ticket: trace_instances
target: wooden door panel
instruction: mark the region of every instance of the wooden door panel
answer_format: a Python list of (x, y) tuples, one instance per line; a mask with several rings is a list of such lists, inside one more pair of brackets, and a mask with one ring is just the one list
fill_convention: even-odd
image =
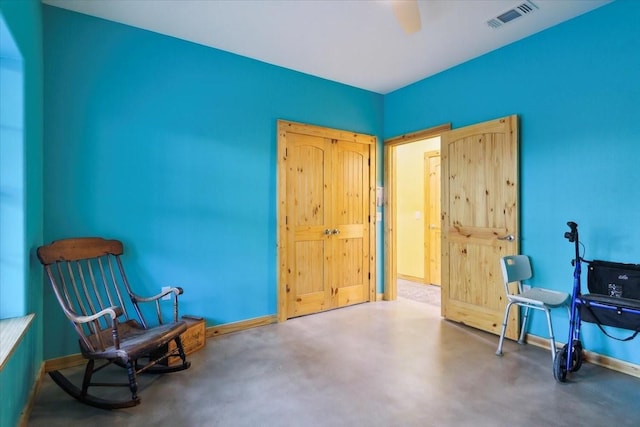
[(362, 295), (362, 291), (361, 286), (352, 286), (348, 287), (341, 287), (337, 289), (336, 298), (337, 307), (343, 307), (364, 302)]
[(289, 295), (290, 297), (289, 304), (292, 316), (298, 316), (320, 311), (325, 310), (330, 299), (328, 294), (326, 284), (327, 268), (324, 262), (325, 254), (326, 242), (322, 241), (298, 241), (295, 245), (295, 259), (291, 266), (292, 275), (296, 279), (290, 283), (296, 288), (290, 290)]
[(333, 235), (332, 240), (334, 251), (334, 268), (333, 272), (334, 304), (338, 307), (362, 302), (367, 300), (369, 274), (368, 265), (369, 228), (369, 191), (368, 176), (369, 146), (364, 144), (339, 140), (335, 142), (333, 169), (334, 195), (334, 220), (338, 234)]
[(293, 209), (296, 214), (292, 218), (296, 227), (307, 225), (315, 225), (324, 226), (330, 221), (326, 216), (325, 189), (326, 171), (322, 169), (327, 155), (327, 143), (321, 138), (313, 138), (305, 136), (293, 138), (291, 154), (295, 165), (289, 183), (295, 196)]
[[(500, 257), (518, 253), (518, 155), (517, 116), (512, 116), (444, 133), (442, 140), (442, 167), (443, 181), (442, 230), (442, 274), (443, 286), (442, 309), (445, 318), (499, 334), (506, 301), (499, 264)], [(511, 310), (513, 321), (509, 322), (507, 336), (515, 339), (517, 335), (517, 310)], [(515, 235), (515, 241), (511, 242), (499, 239), (509, 234)]]
[(340, 224), (338, 239), (364, 239), (368, 237), (362, 232), (369, 227), (365, 227), (361, 224)]
[(287, 199), (291, 201), (287, 206), (287, 219), (288, 237), (287, 245), (290, 249), (289, 264), (287, 271), (287, 318), (325, 310), (331, 303), (331, 291), (328, 273), (331, 261), (331, 248), (329, 240), (330, 235), (325, 232), (330, 228), (331, 214), (331, 203), (327, 165), (330, 161), (331, 141), (321, 137), (291, 133), (287, 141), (287, 149), (289, 165), (287, 172)]
[[(501, 281), (501, 272), (499, 266), (490, 261), (494, 258), (500, 256), (498, 249), (490, 245), (485, 245), (462, 243), (452, 243), (449, 250), (457, 256), (451, 258), (450, 282), (458, 285), (454, 287), (449, 286), (449, 303), (454, 304), (459, 302), (483, 307), (494, 310), (504, 308), (500, 303), (504, 296), (504, 289), (493, 285), (496, 280)], [(469, 260), (477, 260), (472, 262)]]
[(429, 269), (429, 283), (431, 284), (440, 286), (441, 282), (441, 233), (440, 229), (436, 230), (431, 230), (429, 234), (430, 234), (430, 246)]
[(503, 134), (479, 133), (460, 138), (449, 144), (450, 164), (449, 174), (451, 178), (449, 183), (451, 224), (461, 226), (466, 225), (472, 227), (484, 229), (489, 228), (500, 228), (505, 229), (511, 220), (515, 201), (511, 195), (516, 178), (511, 176), (512, 171), (506, 171), (514, 164), (513, 152), (508, 149), (507, 135)]
[(364, 281), (363, 276), (365, 269), (363, 265), (367, 257), (363, 257), (363, 239), (340, 239), (333, 242), (336, 255), (334, 261), (335, 267), (337, 272), (335, 282), (338, 287), (342, 287), (356, 285), (362, 285)]
[(296, 284), (296, 292), (297, 296), (320, 292), (324, 292), (325, 273), (324, 269), (325, 247), (325, 242), (321, 241), (298, 241), (295, 246), (295, 256), (294, 272), (297, 277)]
[(362, 144), (356, 144), (361, 147), (353, 147), (354, 144), (344, 142), (340, 142), (336, 154), (336, 159), (334, 176), (335, 180), (336, 213), (336, 223), (340, 225), (357, 224), (364, 224), (364, 213), (369, 207), (363, 203), (365, 197), (368, 193), (365, 186), (366, 181), (363, 175), (363, 169), (364, 153), (357, 151), (352, 151), (358, 148), (362, 148)]

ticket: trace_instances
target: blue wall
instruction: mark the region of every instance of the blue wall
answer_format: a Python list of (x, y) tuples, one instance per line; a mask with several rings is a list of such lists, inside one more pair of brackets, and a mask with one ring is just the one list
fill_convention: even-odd
[[(568, 220), (578, 221), (587, 257), (632, 262), (640, 260), (637, 185), (640, 172), (634, 160), (639, 151), (640, 120), (638, 107), (639, 33), (635, 24), (640, 14), (638, 2), (619, 1), (390, 94), (385, 97), (172, 38), (58, 9), (44, 6), (45, 56), (45, 241), (87, 233), (123, 239), (129, 251), (125, 260), (141, 292), (156, 292), (161, 285), (176, 284), (187, 288), (181, 312), (204, 315), (211, 326), (276, 313), (276, 192), (276, 120), (280, 118), (374, 134), (389, 137), (447, 122), (457, 127), (516, 113), (521, 117), (521, 249), (533, 257), (537, 284), (570, 290), (572, 246), (562, 238)], [(637, 343), (619, 344), (604, 337), (590, 325), (584, 325), (586, 348), (639, 364)], [(46, 358), (77, 352), (74, 336), (45, 342)], [(55, 307), (45, 315), (52, 331), (70, 333)], [(567, 336), (567, 315), (555, 314), (558, 336)], [(531, 332), (545, 336), (544, 323), (536, 317)], [(51, 296), (46, 288), (45, 297), (50, 306)]]
[[(275, 121), (280, 118), (378, 135), (388, 137), (450, 121), (457, 127), (515, 113), (521, 117), (522, 250), (534, 258), (537, 284), (570, 290), (572, 246), (562, 238), (567, 220), (578, 221), (587, 257), (630, 262), (640, 261), (639, 189), (640, 119), (640, 53), (640, 2), (622, 0), (383, 97), (370, 93), (178, 40), (46, 6), (41, 9), (40, 1), (2, 1), (0, 11), (24, 59), (24, 186), (26, 207), (24, 234), (26, 311), (36, 314), (35, 321), (0, 374), (0, 425), (16, 425), (43, 359), (43, 322), (47, 330), (45, 359), (78, 352), (76, 340), (58, 312), (35, 257), (35, 248), (44, 242), (72, 235), (101, 234), (123, 239), (129, 250), (126, 260), (141, 288), (153, 293), (164, 284), (180, 284), (187, 289), (182, 312), (206, 315), (209, 324), (225, 323), (275, 313), (275, 151)], [(639, 343), (620, 344), (603, 336), (593, 325), (583, 325), (587, 349), (640, 364)], [(567, 336), (566, 314), (554, 316), (559, 337)], [(537, 318), (531, 331), (544, 337), (544, 319)], [(43, 312), (43, 295), (52, 312)], [(43, 120), (47, 136), (43, 149)], [(45, 39), (43, 80), (43, 27)]]
[[(536, 276), (533, 284), (571, 292), (573, 246), (562, 238), (568, 220), (579, 223), (579, 232), (586, 248), (585, 258), (640, 263), (640, 168), (638, 164), (640, 147), (640, 2), (620, 0), (589, 13), (385, 96), (385, 138), (448, 122), (455, 128), (512, 114), (519, 114), (521, 130), (521, 251), (532, 256)], [(584, 343), (586, 349), (635, 363), (640, 363), (640, 341), (622, 344), (607, 338), (593, 325), (584, 323)], [(558, 312), (554, 317), (556, 333), (561, 341), (566, 342), (568, 331), (567, 313)], [(542, 316), (537, 316), (531, 330), (533, 334), (546, 337), (546, 325)], [(629, 331), (613, 330), (619, 336), (627, 336)]]
[[(382, 136), (383, 96), (173, 38), (44, 5), (45, 93), (45, 241), (74, 236), (98, 235), (121, 239), (125, 245), (127, 269), (136, 289), (142, 294), (156, 294), (163, 285), (179, 285), (185, 288), (180, 312), (204, 316), (209, 326), (276, 314), (276, 123), (279, 118)], [(45, 343), (45, 358), (78, 352), (77, 343), (47, 288), (45, 295), (47, 303)]]
[(42, 27), (40, 1), (0, 1), (0, 13), (11, 34), (22, 57), (23, 105), (24, 109), (19, 127), (22, 131), (22, 175), (23, 203), (27, 208), (22, 217), (23, 231), (20, 236), (12, 236), (16, 244), (23, 248), (20, 262), (24, 271), (22, 283), (2, 283), (2, 286), (17, 286), (24, 296), (21, 300), (22, 311), (35, 314), (35, 320), (0, 373), (0, 425), (6, 426), (16, 425), (38, 374), (43, 360), (43, 302), (42, 269), (34, 258), (35, 249), (42, 244), (43, 210), (42, 193), (42, 133), (43, 111), (42, 90), (43, 83), (42, 50)]

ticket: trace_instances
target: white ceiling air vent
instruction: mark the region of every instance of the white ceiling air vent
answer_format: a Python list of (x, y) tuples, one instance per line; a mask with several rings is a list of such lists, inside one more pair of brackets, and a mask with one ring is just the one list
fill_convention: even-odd
[(492, 28), (500, 28), (505, 24), (523, 16), (531, 13), (540, 8), (532, 2), (528, 0), (524, 2), (487, 21), (487, 24)]

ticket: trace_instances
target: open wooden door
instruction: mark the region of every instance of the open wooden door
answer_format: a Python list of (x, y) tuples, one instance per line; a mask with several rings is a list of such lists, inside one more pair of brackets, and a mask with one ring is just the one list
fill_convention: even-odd
[[(506, 304), (499, 261), (500, 257), (519, 253), (518, 223), (518, 123), (516, 115), (442, 133), (441, 153), (443, 185), (442, 224), (442, 314), (445, 318), (499, 335)], [(518, 319), (518, 310), (512, 310), (506, 337), (517, 339)]]

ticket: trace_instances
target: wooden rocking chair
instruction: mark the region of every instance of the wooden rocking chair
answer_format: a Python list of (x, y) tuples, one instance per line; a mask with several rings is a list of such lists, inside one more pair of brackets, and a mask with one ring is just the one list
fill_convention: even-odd
[[(143, 298), (133, 293), (128, 282), (120, 257), (124, 253), (121, 241), (98, 238), (77, 238), (56, 241), (37, 249), (38, 258), (43, 265), (57, 299), (78, 334), (81, 353), (88, 360), (85, 370), (81, 388), (77, 387), (59, 371), (52, 371), (48, 374), (62, 389), (81, 402), (100, 408), (111, 409), (131, 407), (139, 404), (137, 375), (143, 372), (156, 373), (174, 372), (189, 368), (179, 335), (187, 329), (186, 323), (178, 320), (178, 296), (184, 292), (181, 288), (170, 288), (153, 297)], [(91, 382), (92, 374), (113, 363), (127, 369), (128, 383), (113, 383)], [(90, 386), (128, 386), (131, 392), (131, 400), (112, 401), (88, 393)], [(173, 300), (173, 318), (171, 323), (163, 322), (159, 300), (166, 295), (171, 295)], [(151, 327), (144, 318), (140, 303), (154, 302), (158, 321), (156, 326)], [(171, 357), (179, 357), (182, 363), (172, 366), (164, 361)], [(176, 347), (170, 351), (169, 341), (175, 341)], [(100, 361), (100, 366), (96, 367), (96, 361)]]

